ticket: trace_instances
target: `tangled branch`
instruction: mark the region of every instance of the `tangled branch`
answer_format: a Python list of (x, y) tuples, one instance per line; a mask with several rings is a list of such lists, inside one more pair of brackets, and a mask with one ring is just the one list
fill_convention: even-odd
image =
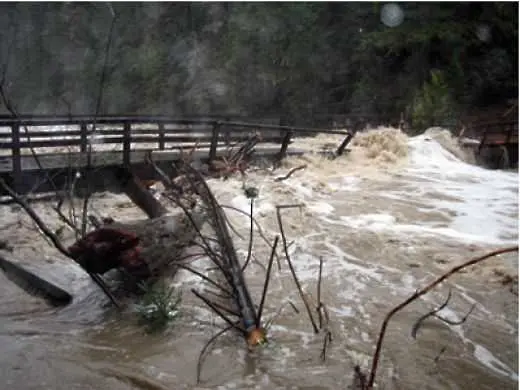
[(411, 303), (427, 293), (449, 277), (466, 268), (498, 255), (514, 252), (518, 252), (518, 246), (511, 247), (498, 249), (478, 257), (473, 258), (453, 268), (439, 277), (423, 288), (417, 291), (407, 299), (392, 309), (385, 317), (382, 324), (372, 361), (371, 370), (368, 379), (362, 388), (364, 390), (368, 390), (373, 389), (383, 343), (387, 327), (392, 317)]

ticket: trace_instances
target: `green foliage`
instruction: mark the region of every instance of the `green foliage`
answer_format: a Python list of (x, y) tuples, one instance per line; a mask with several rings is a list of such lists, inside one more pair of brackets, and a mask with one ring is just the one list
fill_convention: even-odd
[[(518, 89), (518, 3), (443, 2), (399, 3), (405, 18), (398, 27), (386, 27), (380, 20), (381, 4), (368, 2), (301, 3), (114, 3), (111, 7), (118, 16), (107, 68), (107, 82), (103, 98), (102, 113), (138, 113), (184, 115), (218, 112), (279, 116), (290, 124), (310, 124), (316, 114), (343, 114), (354, 113), (396, 118), (408, 108), (412, 109), (418, 124), (443, 115), (439, 106), (459, 107), (492, 104), (516, 96)], [(0, 40), (0, 74), (6, 73), (5, 91), (21, 113), (85, 114), (94, 113), (111, 13), (106, 3), (6, 3), (0, 16), (0, 33), (6, 39)], [(443, 74), (442, 88), (430, 79), (434, 68)], [(430, 99), (438, 106), (432, 110)]]
[(411, 109), (412, 128), (417, 132), (421, 132), (434, 125), (442, 126), (453, 125), (452, 121), (454, 120), (455, 110), (454, 103), (448, 86), (442, 72), (437, 70), (432, 70), (430, 80), (424, 83), (422, 87), (417, 94), (413, 102)]
[(167, 285), (161, 280), (152, 285), (141, 284), (141, 288), (144, 293), (137, 308), (140, 318), (141, 323), (145, 325), (148, 331), (152, 332), (164, 329), (172, 320), (178, 317), (179, 313), (178, 307), (181, 301), (181, 292), (176, 292), (173, 287)]

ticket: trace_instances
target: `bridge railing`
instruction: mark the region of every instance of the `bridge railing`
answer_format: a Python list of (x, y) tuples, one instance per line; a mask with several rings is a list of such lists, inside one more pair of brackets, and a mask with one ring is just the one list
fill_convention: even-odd
[(129, 165), (131, 160), (130, 155), (133, 150), (160, 150), (190, 148), (194, 146), (209, 148), (209, 160), (215, 159), (218, 147), (232, 144), (246, 140), (253, 130), (260, 134), (261, 142), (280, 145), (279, 157), (284, 157), (293, 136), (315, 135), (321, 133), (345, 135), (344, 141), (338, 146), (336, 153), (341, 155), (354, 134), (344, 130), (308, 128), (304, 127), (283, 126), (267, 123), (257, 123), (209, 118), (174, 118), (162, 116), (103, 116), (97, 117), (85, 116), (52, 117), (40, 116), (0, 117), (0, 155), (12, 155), (12, 170), (15, 176), (23, 170), (21, 160), (30, 148), (38, 154), (48, 153), (57, 154), (68, 151), (62, 148), (73, 148), (78, 152), (87, 152), (90, 142), (98, 150), (113, 150), (120, 147), (123, 154), (123, 165)]
[(519, 130), (518, 125), (518, 121), (501, 121), (497, 122), (487, 122), (470, 125), (470, 130), (479, 135), (480, 143), (478, 150), (480, 150), (485, 146), (493, 146), (514, 144), (518, 145), (518, 134)]

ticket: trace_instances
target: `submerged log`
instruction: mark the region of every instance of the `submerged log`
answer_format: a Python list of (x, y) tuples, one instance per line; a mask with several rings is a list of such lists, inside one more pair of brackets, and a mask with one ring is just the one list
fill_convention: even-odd
[(140, 255), (151, 275), (157, 275), (168, 266), (173, 265), (179, 260), (184, 250), (196, 236), (196, 229), (200, 229), (205, 220), (205, 214), (200, 210), (196, 210), (191, 213), (191, 218), (197, 227), (193, 226), (190, 220), (181, 209), (179, 209), (174, 212), (167, 215), (149, 220), (144, 220), (125, 223), (115, 223), (108, 226), (124, 230), (139, 237), (139, 241)]
[[(139, 257), (144, 261), (136, 266), (128, 259), (136, 248), (131, 241), (127, 242), (130, 247), (122, 250), (130, 251), (120, 258), (121, 262), (117, 263), (109, 257), (104, 259), (108, 264), (103, 263), (102, 258), (91, 258), (88, 267), (92, 267), (98, 273), (104, 274), (106, 279), (112, 287), (120, 291), (115, 294), (121, 296), (120, 292), (129, 291), (138, 292), (137, 283), (161, 276), (174, 276), (178, 269), (175, 264), (182, 260), (183, 252), (195, 235), (195, 229), (182, 210), (174, 210), (172, 213), (152, 220), (142, 220), (125, 223), (116, 223), (105, 225), (91, 233), (90, 239), (99, 236), (107, 238), (107, 231), (126, 231), (129, 237), (133, 236), (138, 237)], [(54, 264), (44, 262), (40, 259), (21, 259), (0, 250), (0, 268), (9, 279), (29, 294), (41, 297), (55, 306), (67, 305), (73, 300), (80, 299), (86, 292), (82, 289), (78, 289), (74, 286), (81, 280), (82, 285), (89, 286), (92, 282), (86, 273), (82, 273), (80, 268), (75, 266), (67, 267), (67, 263), (62, 260), (58, 261)], [(191, 216), (198, 228), (205, 221), (203, 212), (194, 211)], [(121, 285), (121, 272), (108, 272), (114, 268), (120, 268), (126, 271), (125, 276)], [(84, 265), (77, 261), (80, 266), (85, 269)], [(123, 291), (116, 286), (124, 287)], [(97, 288), (92, 289), (97, 292)], [(75, 249), (77, 254), (79, 250)]]
[(168, 209), (161, 204), (150, 192), (142, 182), (127, 168), (119, 168), (116, 172), (116, 178), (119, 182), (121, 188), (132, 201), (135, 204), (147, 214), (149, 218), (155, 218), (160, 217), (168, 213)]
[[(179, 261), (184, 250), (191, 242), (204, 221), (204, 214), (200, 211), (191, 212), (190, 219), (183, 210), (179, 209), (173, 212), (154, 219), (134, 221), (125, 223), (115, 222), (107, 225), (103, 225), (75, 243), (68, 249), (74, 254), (76, 261), (88, 272), (104, 274), (113, 269), (122, 269), (137, 282), (144, 281), (150, 278), (159, 276), (169, 268)], [(176, 266), (171, 271), (176, 272)]]

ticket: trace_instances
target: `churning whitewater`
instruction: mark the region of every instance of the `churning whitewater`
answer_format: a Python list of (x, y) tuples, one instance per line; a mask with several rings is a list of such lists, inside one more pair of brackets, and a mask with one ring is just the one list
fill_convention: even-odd
[[(289, 157), (277, 172), (261, 166), (250, 168), (244, 184), (260, 189), (253, 213), (263, 231), (254, 235), (254, 260), (245, 273), (252, 293), (259, 299), (272, 240), (277, 233), (276, 205), (303, 204), (303, 208), (282, 212), (293, 262), (307, 294), (314, 298), (320, 256), (324, 258), (323, 299), (328, 309), (333, 340), (324, 363), (320, 359), (322, 336), (314, 336), (281, 251), (281, 270), (275, 269), (267, 298), (266, 317), (276, 317), (269, 331), (270, 344), (252, 357), (234, 335), (223, 336), (206, 360), (201, 385), (195, 386), (196, 361), (200, 350), (222, 322), (190, 295), (189, 288), (204, 286), (200, 279), (182, 270), (172, 283), (185, 291), (181, 309), (183, 315), (165, 334), (149, 336), (137, 326), (131, 312), (118, 317), (100, 306), (98, 291), (89, 288), (79, 272), (71, 266), (60, 276), (67, 279), (80, 300), (61, 310), (44, 309), (41, 302), (22, 293), (5, 279), (1, 284), (4, 326), (0, 333), (2, 379), (13, 389), (53, 388), (168, 389), (216, 388), (223, 389), (348, 389), (355, 364), (368, 369), (382, 319), (391, 308), (442, 273), (477, 254), (518, 242), (518, 172), (487, 170), (469, 163), (472, 158), (459, 148), (447, 130), (433, 129), (411, 138), (393, 128), (379, 128), (357, 134), (348, 154), (332, 161), (319, 152), (339, 143), (335, 136), (296, 139), (292, 146), (308, 150), (302, 157)], [(503, 255), (457, 275), (410, 306), (391, 323), (383, 349), (383, 359), (378, 382), (384, 389), (515, 389), (518, 385), (517, 256)], [(55, 251), (42, 239), (36, 239), (33, 225), (17, 208), (2, 207), (2, 230), (16, 253), (54, 263)], [(93, 197), (93, 212), (122, 221), (143, 217), (139, 210), (129, 206), (124, 196), (105, 193)], [(248, 212), (251, 206), (242, 189), (244, 182), (238, 176), (225, 181), (214, 179), (207, 181), (220, 203)], [(441, 314), (456, 323), (475, 305), (472, 313), (463, 324), (450, 326), (434, 319), (427, 320), (414, 340), (410, 335), (415, 320), (443, 302), (451, 288), (453, 298)], [(229, 220), (241, 235), (248, 237), (249, 218), (228, 208)], [(53, 229), (60, 225), (44, 203), (35, 206)], [(247, 241), (234, 237), (240, 255), (247, 257)], [(275, 181), (291, 168), (306, 165), (285, 180)], [(301, 313), (293, 312), (288, 301), (294, 302)], [(208, 272), (203, 262), (199, 270)], [(31, 370), (20, 369), (29, 363)], [(504, 283), (508, 275), (513, 282)]]

